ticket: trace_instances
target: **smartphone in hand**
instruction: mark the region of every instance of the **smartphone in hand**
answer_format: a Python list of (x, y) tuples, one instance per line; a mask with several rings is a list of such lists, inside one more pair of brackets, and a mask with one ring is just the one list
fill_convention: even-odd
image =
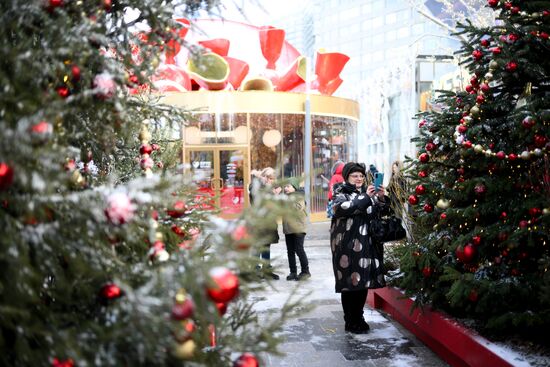
[(379, 172), (375, 172), (374, 177), (374, 182), (375, 190), (378, 191), (382, 185), (383, 184), (384, 174), (385, 173)]

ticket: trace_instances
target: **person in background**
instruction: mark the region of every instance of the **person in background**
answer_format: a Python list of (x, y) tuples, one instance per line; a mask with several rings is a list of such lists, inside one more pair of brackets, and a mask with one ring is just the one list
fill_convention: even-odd
[(381, 210), (385, 210), (389, 205), (389, 199), (384, 194), (384, 186), (376, 192), (374, 185), (365, 185), (366, 172), (365, 165), (354, 162), (349, 162), (343, 168), (342, 174), (345, 181), (342, 185), (336, 188), (334, 195), (334, 215), (331, 222), (330, 239), (334, 275), (335, 279), (335, 291), (341, 294), (341, 300), (344, 313), (345, 330), (352, 333), (361, 334), (368, 332), (369, 326), (363, 318), (363, 310), (369, 288), (380, 288), (385, 286), (383, 258), (383, 244), (376, 242), (369, 232), (370, 221)]
[[(260, 253), (260, 257), (268, 264), (270, 270), (269, 273), (272, 279), (277, 280), (281, 277), (273, 271), (270, 262), (271, 255), (270, 248), (271, 244), (279, 242), (278, 225), (276, 221), (271, 225), (270, 225), (263, 237), (266, 238), (266, 242), (263, 246), (264, 250)], [(258, 190), (268, 190), (277, 195), (282, 192), (282, 187), (273, 185), (276, 178), (275, 171), (272, 167), (267, 167), (262, 170), (259, 175), (259, 185)], [(250, 191), (250, 202), (254, 203), (254, 198), (255, 189), (254, 185)]]
[(329, 184), (328, 201), (332, 200), (333, 196), (334, 186), (337, 184), (344, 182), (344, 179), (342, 175), (342, 171), (344, 166), (344, 162), (340, 161), (339, 161), (335, 163), (334, 168), (332, 171), (332, 175)]
[[(289, 210), (287, 214), (283, 216), (282, 224), (285, 237), (290, 273), (286, 278), (287, 281), (296, 280), (305, 280), (311, 277), (309, 270), (309, 265), (307, 256), (304, 249), (304, 241), (306, 233), (306, 227), (307, 215), (305, 205), (304, 192), (300, 188), (298, 178), (290, 178), (289, 183), (284, 186), (284, 192), (289, 198), (289, 204), (292, 205), (292, 210)], [(296, 255), (298, 256), (301, 272), (297, 275)]]

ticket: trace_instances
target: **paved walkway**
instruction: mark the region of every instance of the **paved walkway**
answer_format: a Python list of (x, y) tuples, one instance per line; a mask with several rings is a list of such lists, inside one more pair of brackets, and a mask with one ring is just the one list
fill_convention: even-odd
[(272, 246), (272, 264), (278, 269), (281, 279), (273, 282), (274, 288), (258, 298), (258, 308), (264, 312), (280, 307), (282, 301), (295, 291), (300, 295), (307, 295), (307, 300), (316, 306), (313, 311), (286, 322), (283, 328), (284, 343), (278, 349), (286, 356), (264, 355), (265, 367), (299, 366), (318, 367), (362, 366), (377, 367), (393, 366), (398, 367), (412, 366), (433, 367), (444, 367), (448, 366), (409, 332), (397, 323), (367, 305), (365, 309), (365, 318), (371, 327), (370, 333), (363, 335), (356, 335), (344, 332), (343, 314), (340, 302), (340, 295), (335, 293), (328, 238), (329, 222), (311, 224), (306, 239), (305, 248), (309, 259), (312, 278), (304, 282), (291, 282), (284, 280), (289, 271), (283, 235), (280, 243)]

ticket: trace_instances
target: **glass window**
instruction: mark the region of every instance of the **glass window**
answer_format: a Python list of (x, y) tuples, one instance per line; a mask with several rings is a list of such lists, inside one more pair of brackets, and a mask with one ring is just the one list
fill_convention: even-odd
[(283, 123), (283, 136), (282, 140), (283, 144), (283, 178), (298, 177), (302, 175), (304, 171), (303, 167), (304, 159), (304, 140), (303, 136), (304, 128), (304, 115), (291, 114), (282, 115)]
[(410, 29), (407, 25), (406, 27), (402, 27), (397, 30), (397, 38), (402, 39), (410, 36)]
[(282, 138), (281, 131), (281, 114), (250, 114), (251, 144), (251, 169), (261, 170), (267, 167), (272, 167), (279, 171), (281, 166), (281, 142)]
[(383, 0), (378, 0), (373, 2), (372, 7), (373, 12), (378, 12), (383, 10), (385, 5)]
[(374, 52), (373, 55), (372, 60), (373, 62), (377, 62), (382, 61), (384, 56), (384, 52), (381, 50)]
[(372, 21), (372, 28), (378, 28), (383, 26), (383, 17), (381, 16), (377, 16), (379, 17), (375, 17)]
[(372, 20), (370, 19), (366, 20), (365, 19), (362, 23), (362, 31), (366, 31), (372, 29)]
[(312, 213), (325, 211), (328, 198), (328, 186), (336, 162), (340, 160), (345, 162), (356, 159), (356, 154), (353, 142), (356, 142), (356, 122), (343, 118), (324, 116), (312, 116), (312, 140), (313, 146), (312, 157), (312, 161), (314, 176), (312, 180), (311, 203), (311, 209)]
[(423, 33), (424, 31), (424, 24), (422, 23), (418, 23), (420, 24), (414, 24), (412, 28), (412, 31), (414, 35), (419, 35)]
[(395, 30), (391, 30), (386, 33), (386, 41), (394, 41), (396, 38), (396, 32)]
[(371, 14), (372, 12), (372, 5), (371, 3), (367, 3), (367, 4), (362, 5), (362, 14), (367, 15)]
[(377, 46), (383, 44), (384, 42), (384, 38), (381, 36), (377, 37), (374, 37), (373, 39), (373, 43), (372, 41), (373, 46)]
[(388, 24), (395, 24), (397, 20), (397, 14), (395, 13), (389, 13), (391, 14), (387, 14), (385, 18), (385, 23)]

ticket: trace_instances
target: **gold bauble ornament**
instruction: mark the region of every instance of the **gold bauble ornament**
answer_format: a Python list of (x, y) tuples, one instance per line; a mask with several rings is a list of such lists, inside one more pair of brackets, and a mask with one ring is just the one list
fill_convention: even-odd
[(139, 134), (139, 137), (140, 141), (144, 144), (149, 142), (151, 138), (151, 134), (147, 128), (147, 126), (145, 125), (143, 125), (141, 130)]
[(481, 153), (483, 152), (483, 148), (480, 144), (476, 144), (474, 147), (474, 151), (477, 153)]
[(496, 60), (492, 60), (489, 65), (489, 69), (491, 70), (495, 70), (498, 69), (499, 65), (497, 61)]
[(491, 72), (487, 72), (484, 77), (485, 77), (486, 80), (490, 82), (491, 81), (492, 81), (494, 76), (493, 75)]
[(70, 179), (71, 183), (76, 187), (83, 187), (85, 184), (85, 179), (77, 168), (72, 173)]
[(474, 106), (470, 109), (470, 113), (474, 118), (479, 116), (480, 112), (480, 110), (478, 106)]
[(546, 215), (550, 214), (550, 208), (544, 208), (542, 212), (543, 212), (544, 215)]
[(529, 160), (531, 155), (529, 151), (523, 151), (520, 156), (523, 160)]
[(445, 210), (450, 206), (450, 202), (446, 199), (445, 199), (442, 198), (437, 201), (436, 206), (440, 209)]
[(463, 117), (463, 118), (466, 124), (471, 124), (473, 120), (471, 116), (467, 116)]
[(177, 345), (174, 349), (173, 354), (177, 357), (183, 359), (188, 359), (192, 358), (196, 349), (196, 343), (191, 339)]
[(490, 149), (488, 149), (483, 153), (488, 157), (489, 157), (494, 154), (493, 153)]

